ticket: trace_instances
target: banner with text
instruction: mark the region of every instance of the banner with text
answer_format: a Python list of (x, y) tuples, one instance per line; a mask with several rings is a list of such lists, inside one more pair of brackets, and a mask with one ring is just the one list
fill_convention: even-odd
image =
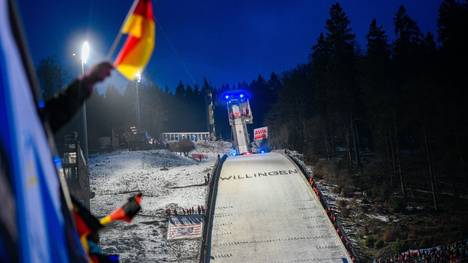
[(256, 141), (260, 141), (268, 138), (268, 127), (262, 127), (260, 128), (254, 129), (254, 140)]

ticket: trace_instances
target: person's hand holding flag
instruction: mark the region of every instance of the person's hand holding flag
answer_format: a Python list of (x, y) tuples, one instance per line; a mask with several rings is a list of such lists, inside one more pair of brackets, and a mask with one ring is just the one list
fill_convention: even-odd
[(88, 82), (91, 84), (95, 84), (104, 80), (108, 77), (109, 77), (114, 67), (113, 66), (110, 62), (102, 62), (98, 64), (97, 64), (88, 72), (82, 77), (83, 80)]
[(72, 198), (74, 208), (73, 210), (76, 227), (83, 247), (90, 257), (90, 262), (118, 262), (118, 256), (116, 261), (108, 261), (112, 258), (116, 259), (116, 255), (105, 255), (98, 248), (94, 242), (93, 239), (102, 228), (112, 222), (119, 220), (130, 222), (141, 209), (142, 193), (138, 193), (127, 200), (129, 201), (121, 207), (115, 210), (110, 214), (100, 220), (93, 216), (89, 210), (80, 204), (76, 199)]
[(92, 67), (92, 69), (81, 77), (81, 82), (89, 89), (89, 93), (91, 94), (94, 88), (95, 84), (99, 83), (99, 82), (103, 81), (110, 76), (112, 71), (114, 67), (113, 66), (110, 62), (102, 62)]

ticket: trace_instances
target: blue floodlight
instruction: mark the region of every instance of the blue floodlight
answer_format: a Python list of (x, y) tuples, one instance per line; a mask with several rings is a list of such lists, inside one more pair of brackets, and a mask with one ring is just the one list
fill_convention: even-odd
[(239, 103), (244, 102), (250, 99), (251, 95), (249, 91), (247, 90), (230, 90), (222, 93), (218, 98), (218, 99), (224, 103)]
[(261, 154), (264, 154), (266, 152), (263, 150), (261, 150)]
[(229, 155), (234, 156), (238, 155), (237, 154), (237, 151), (234, 149), (232, 149), (229, 151)]

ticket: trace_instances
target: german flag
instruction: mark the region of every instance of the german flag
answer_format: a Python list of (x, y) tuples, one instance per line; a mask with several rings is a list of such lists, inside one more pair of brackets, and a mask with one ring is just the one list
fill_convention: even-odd
[(136, 79), (138, 73), (141, 73), (151, 57), (155, 44), (155, 24), (151, 0), (136, 0), (137, 2), (135, 8), (128, 16), (124, 23), (120, 33), (123, 34), (127, 34), (128, 36), (114, 63), (115, 68), (128, 79), (132, 80)]
[(89, 252), (88, 237), (91, 235), (95, 234), (104, 227), (97, 218), (92, 215), (88, 209), (84, 207), (81, 203), (72, 196), (73, 208), (73, 213), (75, 221), (77, 231), (79, 235), (81, 243), (87, 254)]
[(127, 222), (131, 222), (131, 221), (136, 214), (141, 210), (141, 206), (140, 206), (142, 198), (142, 193), (138, 193), (138, 194), (134, 196), (129, 198), (127, 203), (126, 203), (121, 207), (113, 211), (112, 213), (105, 217), (100, 220), (100, 224), (105, 225), (117, 220), (122, 220)]

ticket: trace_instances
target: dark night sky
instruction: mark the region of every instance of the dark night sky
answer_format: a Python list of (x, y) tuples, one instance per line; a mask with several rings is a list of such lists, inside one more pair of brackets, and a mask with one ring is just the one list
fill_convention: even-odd
[[(337, 1), (319, 0), (179, 0), (158, 0), (153, 2), (157, 22), (156, 47), (151, 61), (144, 75), (163, 87), (167, 86), (173, 89), (179, 80), (189, 83), (201, 83), (203, 77), (207, 77), (213, 84), (236, 83), (243, 80), (250, 81), (260, 74), (268, 76), (272, 72), (281, 72), (307, 60), (311, 47), (324, 27), (330, 5)], [(70, 78), (80, 70), (78, 58), (71, 55), (78, 50), (82, 40), (88, 38), (92, 46), (92, 62), (102, 59), (108, 51), (131, 4), (131, 0), (79, 0), (70, 1), (48, 0), (19, 0), (19, 6), (33, 59), (36, 63), (42, 58), (52, 55), (63, 65)], [(404, 4), (407, 8), (409, 14), (417, 21), (423, 32), (435, 31), (437, 12), (440, 0), (347, 0), (341, 2), (352, 23), (352, 29), (356, 33), (359, 45), (365, 47), (364, 38), (371, 19), (375, 17), (384, 25), (390, 37), (393, 36), (392, 19), (399, 5)], [(122, 81), (118, 76), (111, 81)]]

